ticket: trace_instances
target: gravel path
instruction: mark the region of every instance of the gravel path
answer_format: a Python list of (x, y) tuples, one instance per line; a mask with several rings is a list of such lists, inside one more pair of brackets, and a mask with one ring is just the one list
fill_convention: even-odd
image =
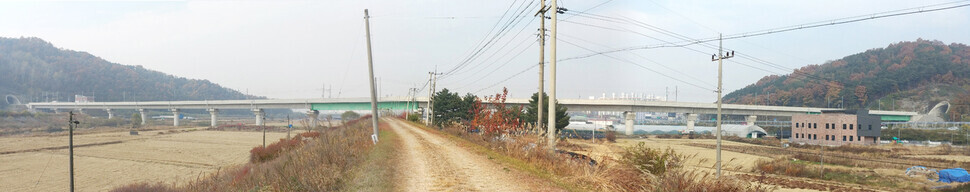
[(389, 119), (392, 130), (401, 137), (403, 151), (399, 175), (404, 176), (398, 180), (404, 191), (559, 191), (547, 183), (496, 163), (483, 155), (472, 153), (451, 140), (395, 119)]

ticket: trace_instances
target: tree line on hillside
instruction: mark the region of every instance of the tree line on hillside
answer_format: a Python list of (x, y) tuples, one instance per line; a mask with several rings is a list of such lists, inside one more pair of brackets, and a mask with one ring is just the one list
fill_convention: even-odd
[[(872, 49), (820, 65), (810, 65), (794, 70), (792, 74), (766, 76), (755, 83), (728, 94), (724, 98), (725, 103), (789, 106), (860, 108), (888, 108), (897, 99), (920, 96), (924, 99), (952, 98), (956, 95), (966, 93), (970, 85), (970, 48), (964, 44), (953, 43), (948, 45), (941, 42), (918, 39), (914, 42), (903, 42), (892, 44), (885, 48)], [(880, 100), (885, 97), (891, 100)]]
[(57, 48), (50, 43), (36, 37), (22, 38), (0, 38), (0, 96), (10, 94), (20, 97), (22, 102), (49, 101), (74, 101), (74, 94), (92, 96), (97, 101), (143, 101), (248, 99), (261, 99), (265, 97), (253, 97), (205, 80), (183, 78), (144, 68), (139, 65), (123, 65), (110, 62), (89, 53)]
[[(521, 131), (528, 127), (535, 127), (537, 113), (538, 93), (534, 93), (530, 99), (530, 104), (526, 107), (506, 105), (508, 90), (503, 88), (503, 92), (483, 97), (478, 97), (470, 93), (462, 97), (456, 92), (452, 92), (447, 89), (443, 89), (432, 96), (434, 125), (439, 127), (456, 125), (468, 127), (470, 131), (480, 131), (486, 133)], [(566, 112), (567, 108), (561, 105), (556, 105), (556, 131), (558, 132), (569, 124), (569, 117)], [(549, 99), (547, 95), (543, 93), (544, 100), (543, 113), (547, 115)], [(544, 117), (544, 125), (548, 123), (548, 119)]]

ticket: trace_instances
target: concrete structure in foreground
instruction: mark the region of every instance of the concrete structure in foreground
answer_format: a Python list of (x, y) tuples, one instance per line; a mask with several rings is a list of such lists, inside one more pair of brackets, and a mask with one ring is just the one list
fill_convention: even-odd
[[(94, 109), (107, 110), (117, 109), (135, 109), (140, 111), (144, 121), (145, 110), (166, 110), (172, 112), (177, 117), (180, 109), (204, 109), (210, 112), (212, 119), (217, 119), (219, 109), (249, 109), (253, 111), (258, 123), (262, 123), (263, 109), (305, 109), (311, 121), (315, 122), (319, 110), (370, 110), (370, 98), (333, 98), (327, 99), (318, 98), (314, 99), (276, 99), (252, 100), (177, 101), (120, 102), (54, 103), (32, 103), (26, 104), (30, 110), (45, 109), (56, 111), (60, 109), (90, 110)], [(578, 99), (559, 99), (559, 104), (567, 107), (569, 111), (618, 111), (627, 112), (626, 119), (627, 123), (626, 134), (633, 134), (633, 112), (656, 112), (685, 113), (688, 118), (688, 125), (693, 125), (697, 114), (716, 114), (716, 104), (711, 103), (678, 102), (631, 100), (600, 100)], [(790, 116), (802, 114), (817, 114), (825, 110), (834, 110), (823, 108), (774, 106), (724, 104), (722, 113), (728, 115), (747, 115), (746, 119), (751, 125), (760, 116)], [(384, 110), (416, 110), (427, 107), (427, 97), (412, 99), (404, 97), (385, 97), (378, 100), (378, 108)], [(909, 119), (917, 114), (913, 112), (887, 111), (870, 111), (869, 114), (898, 119)], [(529, 105), (528, 98), (511, 98), (506, 100), (507, 105)], [(216, 126), (217, 121), (213, 120), (211, 126)]]
[(826, 110), (819, 114), (802, 114), (792, 116), (792, 142), (797, 143), (836, 146), (847, 144), (866, 145), (874, 145), (879, 143), (881, 132), (881, 119), (877, 116), (869, 115), (867, 110)]

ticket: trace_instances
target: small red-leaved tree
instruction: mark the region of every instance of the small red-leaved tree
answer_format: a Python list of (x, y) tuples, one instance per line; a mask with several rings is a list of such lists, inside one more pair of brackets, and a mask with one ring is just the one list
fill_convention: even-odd
[(470, 129), (479, 129), (483, 134), (500, 133), (507, 133), (516, 131), (521, 129), (521, 107), (506, 107), (505, 103), (506, 101), (508, 92), (506, 88), (503, 88), (503, 92), (492, 96), (486, 96), (484, 101), (488, 103), (484, 105), (481, 99), (476, 98), (471, 110), (472, 117)]

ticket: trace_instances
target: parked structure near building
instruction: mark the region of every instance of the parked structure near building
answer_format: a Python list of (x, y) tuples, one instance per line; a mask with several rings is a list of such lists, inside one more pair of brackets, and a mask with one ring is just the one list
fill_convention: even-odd
[(748, 125), (726, 124), (722, 124), (722, 135), (729, 136), (734, 136), (750, 138), (759, 138), (763, 137), (767, 135), (767, 131), (759, 126), (755, 125)]
[(879, 143), (881, 132), (880, 124), (881, 120), (879, 116), (868, 115), (868, 110), (860, 109), (858, 110), (822, 110), (821, 114), (804, 114), (792, 116), (792, 134), (791, 141), (794, 143), (835, 146), (847, 144), (866, 145), (875, 145)]

